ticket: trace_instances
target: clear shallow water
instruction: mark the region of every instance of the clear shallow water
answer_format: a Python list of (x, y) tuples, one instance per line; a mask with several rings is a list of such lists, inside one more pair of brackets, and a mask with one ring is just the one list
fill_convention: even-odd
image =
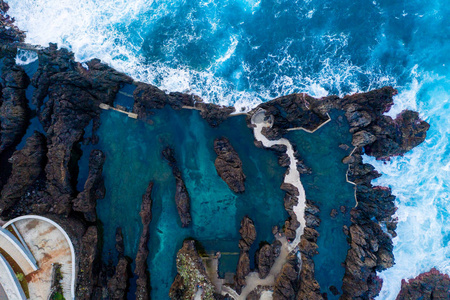
[[(126, 256), (135, 257), (141, 230), (139, 211), (143, 194), (149, 182), (153, 180), (155, 184), (153, 195), (153, 219), (151, 224), (150, 255), (148, 262), (154, 299), (165, 299), (176, 274), (175, 256), (185, 238), (192, 237), (200, 241), (207, 251), (218, 251), (236, 253), (221, 261), (220, 273), (234, 272), (237, 264), (240, 221), (245, 214), (254, 220), (257, 230), (257, 239), (251, 251), (251, 258), (262, 240), (272, 242), (273, 238), (271, 231), (273, 225), (281, 226), (287, 217), (283, 204), (284, 193), (279, 188), (283, 180), (284, 169), (279, 166), (276, 157), (272, 152), (256, 148), (253, 144), (252, 132), (246, 125), (244, 116), (230, 118), (217, 129), (212, 129), (199, 115), (197, 111), (184, 110), (177, 113), (168, 108), (156, 112), (153, 118), (154, 124), (150, 125), (131, 119), (120, 113), (110, 111), (102, 113), (102, 124), (98, 133), (101, 138), (97, 147), (103, 150), (107, 158), (104, 168), (105, 183), (107, 191), (105, 199), (99, 201), (97, 211), (104, 228), (104, 259), (115, 259), (114, 246), (114, 236), (116, 227), (122, 227), (125, 238)], [(246, 192), (241, 195), (234, 194), (217, 174), (214, 165), (216, 155), (213, 149), (214, 139), (223, 135), (229, 138), (242, 159), (244, 171), (247, 175)], [(191, 197), (191, 211), (193, 220), (190, 228), (182, 228), (179, 219), (174, 200), (175, 182), (168, 164), (161, 157), (161, 151), (168, 143), (173, 147), (188, 190)], [(79, 182), (84, 182), (87, 172), (80, 172)]]
[[(322, 222), (317, 229), (320, 235), (317, 242), (319, 254), (314, 257), (315, 267), (315, 276), (321, 287), (321, 291), (328, 293), (328, 299), (338, 299), (339, 295), (334, 297), (328, 288), (335, 285), (342, 294), (342, 281), (345, 271), (342, 265), (346, 257), (348, 249), (347, 236), (343, 233), (342, 226), (351, 224), (349, 210), (355, 206), (354, 186), (346, 181), (347, 166), (340, 161), (351, 152), (351, 135), (348, 131), (349, 127), (344, 117), (338, 117), (338, 113), (333, 113), (331, 121), (312, 134), (301, 130), (290, 132), (287, 137), (294, 144), (305, 164), (311, 168), (313, 174), (307, 175), (302, 175), (301, 179), (306, 193), (306, 198), (314, 202), (320, 209), (319, 217)], [(336, 209), (338, 213), (333, 219), (330, 215), (332, 209)], [(342, 144), (350, 146), (347, 151), (338, 147)], [(347, 209), (344, 215), (340, 210), (341, 205)]]
[(385, 175), (378, 182), (391, 186), (397, 199), (399, 221), (398, 236), (395, 241), (396, 266), (380, 275), (386, 280), (380, 299), (394, 299), (400, 287), (400, 278), (412, 277), (435, 266), (441, 271), (449, 273), (448, 220), (449, 216), (448, 193), (449, 177), (448, 134), (450, 109), (449, 104), (450, 77), (448, 55), (450, 49), (449, 6), (445, 0), (381, 1), (334, 0), (282, 1), (200, 1), (194, 4), (185, 1), (117, 0), (83, 0), (76, 3), (70, 0), (10, 0), (12, 14), (21, 28), (27, 31), (29, 42), (45, 45), (51, 41), (72, 49), (80, 60), (98, 57), (138, 79), (154, 83), (166, 90), (191, 91), (210, 101), (247, 107), (271, 97), (296, 91), (305, 91), (315, 95), (362, 91), (388, 84), (392, 84), (401, 90), (391, 115), (405, 108), (417, 109), (431, 125), (428, 140), (403, 158), (394, 159), (386, 165), (374, 163)]

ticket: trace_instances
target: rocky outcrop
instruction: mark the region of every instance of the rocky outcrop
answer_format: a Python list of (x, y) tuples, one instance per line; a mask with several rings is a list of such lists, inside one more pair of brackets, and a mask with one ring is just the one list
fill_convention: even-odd
[(9, 5), (2, 0), (0, 0), (0, 45), (4, 47), (12, 43), (23, 42), (25, 39), (25, 33), (17, 28), (14, 23), (14, 18), (11, 18), (7, 13), (9, 9)]
[(210, 126), (214, 127), (218, 126), (229, 117), (231, 113), (235, 112), (235, 108), (233, 107), (222, 106), (210, 103), (197, 102), (195, 105), (196, 108), (200, 110), (200, 115), (208, 122)]
[(104, 182), (102, 174), (103, 169), (103, 165), (105, 161), (105, 156), (102, 151), (98, 150), (92, 150), (90, 154), (89, 161), (89, 174), (84, 186), (84, 190), (74, 199), (73, 210), (76, 211), (83, 212), (86, 220), (90, 222), (96, 222), (96, 204), (97, 200), (104, 198), (106, 190), (105, 189)]
[(25, 95), (25, 91), (29, 84), (30, 80), (22, 67), (16, 65), (13, 57), (8, 57), (3, 60), (4, 65), (1, 71), (2, 84), (0, 106), (0, 154), (6, 149), (19, 143), (21, 138), (25, 133), (27, 124), (29, 120), (29, 113), (28, 102)]
[(450, 278), (447, 274), (443, 274), (434, 268), (427, 272), (423, 273), (419, 275), (415, 278), (407, 281), (406, 280), (402, 280), (401, 290), (396, 299), (399, 300), (415, 300), (450, 299)]
[(250, 272), (250, 261), (249, 252), (250, 248), (256, 239), (256, 229), (254, 224), (252, 220), (246, 215), (241, 221), (241, 226), (239, 231), (241, 238), (239, 242), (240, 254), (236, 271), (236, 274), (234, 279), (235, 283), (235, 289), (238, 294), (240, 294), (243, 286), (246, 284), (245, 278)]
[(124, 245), (122, 231), (120, 227), (116, 229), (116, 249), (118, 253), (118, 262), (115, 267), (115, 271), (113, 276), (108, 280), (107, 285), (108, 295), (108, 299), (115, 300), (122, 300), (126, 299), (127, 295), (127, 291), (129, 287), (129, 279), (131, 274), (130, 265), (130, 260), (124, 256)]
[[(273, 265), (275, 261), (279, 256), (281, 252), (282, 244), (279, 240), (275, 240), (272, 244), (264, 243), (260, 243), (260, 249), (257, 250), (255, 254), (255, 265), (258, 272), (260, 279), (264, 279), (268, 276)], [(275, 236), (276, 232), (275, 230), (274, 234)]]
[(126, 257), (121, 257), (118, 262), (115, 268), (115, 272), (113, 277), (108, 281), (107, 290), (108, 288), (109, 299), (114, 300), (122, 300), (126, 299), (127, 293), (128, 284), (129, 276), (129, 270), (130, 266), (129, 262)]
[(298, 283), (298, 291), (296, 299), (300, 300), (305, 299), (309, 299), (318, 300), (323, 298), (320, 292), (320, 288), (319, 284), (315, 278), (315, 267), (313, 259), (314, 255), (318, 254), (317, 237), (318, 239), (319, 234), (316, 229), (320, 223), (320, 219), (318, 218), (319, 210), (311, 201), (307, 200), (305, 214), (306, 226), (298, 247), (301, 254), (301, 268)]
[(283, 183), (280, 188), (286, 192), (284, 199), (284, 203), (285, 209), (289, 214), (289, 218), (285, 222), (285, 228), (284, 233), (289, 242), (290, 241), (294, 240), (296, 236), (296, 231), (300, 224), (295, 213), (294, 213), (293, 209), (298, 203), (298, 198), (299, 192), (297, 188), (293, 185), (288, 183)]
[(135, 266), (134, 273), (137, 278), (136, 283), (136, 300), (144, 300), (149, 299), (150, 295), (150, 280), (148, 272), (147, 263), (148, 253), (149, 255), (148, 243), (150, 236), (150, 230), (149, 226), (152, 218), (152, 214), (151, 210), (152, 204), (152, 200), (151, 195), (153, 187), (153, 182), (151, 182), (148, 187), (145, 194), (143, 195), (141, 209), (140, 213), (141, 221), (143, 227), (142, 232), (139, 243), (138, 250), (135, 261)]
[(78, 274), (76, 282), (77, 284), (76, 295), (76, 299), (85, 300), (90, 300), (96, 283), (95, 276), (96, 271), (94, 267), (94, 263), (98, 258), (98, 231), (96, 226), (90, 226), (82, 238), (81, 243), (81, 249), (80, 254), (77, 258), (79, 262)]
[(281, 271), (276, 280), (273, 292), (273, 299), (287, 299), (291, 300), (295, 299), (297, 282), (298, 278), (298, 263), (296, 255), (289, 255), (286, 262), (282, 268)]
[(201, 289), (201, 299), (208, 300), (214, 300), (214, 287), (206, 273), (205, 267), (197, 251), (194, 240), (185, 240), (183, 243), (183, 247), (178, 251), (176, 260), (178, 273), (170, 289), (169, 297), (173, 300), (194, 299), (194, 296), (200, 287)]
[(245, 190), (245, 175), (242, 168), (242, 162), (239, 157), (237, 153), (227, 138), (223, 137), (214, 140), (214, 149), (217, 155), (215, 162), (215, 166), (218, 174), (227, 184), (232, 191), (236, 193), (243, 193)]
[(1, 193), (0, 204), (0, 215), (14, 206), (14, 210), (20, 211), (21, 209), (17, 205), (20, 200), (25, 197), (27, 193), (32, 192), (31, 188), (38, 180), (39, 176), (43, 174), (46, 150), (46, 143), (45, 136), (35, 131), (32, 136), (28, 138), (25, 145), (22, 150), (16, 151), (10, 159), (12, 166), (12, 173), (4, 187)]
[(168, 161), (169, 165), (172, 169), (172, 172), (175, 178), (176, 184), (175, 200), (179, 216), (183, 227), (188, 227), (191, 221), (190, 206), (190, 199), (189, 194), (185, 185), (180, 171), (177, 165), (177, 162), (175, 158), (174, 150), (170, 147), (166, 147), (162, 152), (163, 157)]
[[(77, 168), (76, 163), (80, 156), (78, 145), (83, 136), (85, 127), (92, 121), (99, 118), (100, 111), (99, 104), (104, 103), (112, 104), (119, 89), (126, 83), (131, 83), (131, 78), (117, 72), (94, 59), (85, 64), (86, 70), (81, 64), (74, 61), (73, 54), (64, 49), (57, 50), (57, 46), (51, 43), (50, 47), (39, 51), (39, 67), (32, 79), (32, 84), (36, 89), (33, 95), (33, 102), (39, 109), (39, 119), (47, 133), (48, 149), (48, 162), (46, 166), (47, 186), (47, 191), (53, 200), (51, 210), (58, 214), (66, 214), (70, 212), (76, 179), (72, 173)], [(44, 98), (48, 100), (44, 104)]]

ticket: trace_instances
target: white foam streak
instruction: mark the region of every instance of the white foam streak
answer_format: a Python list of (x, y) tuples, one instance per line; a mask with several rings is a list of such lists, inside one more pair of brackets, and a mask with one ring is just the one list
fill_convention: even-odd
[(38, 59), (37, 53), (36, 52), (22, 49), (18, 49), (15, 61), (17, 65), (27, 65), (34, 62)]
[(450, 81), (430, 74), (422, 74), (418, 82), (413, 82), (408, 90), (401, 91), (398, 97), (402, 107), (398, 111), (404, 108), (416, 108), (420, 110), (431, 125), (425, 142), (408, 153), (403, 157), (397, 157), (385, 164), (370, 157), (364, 157), (364, 161), (372, 164), (384, 175), (376, 180), (374, 184), (392, 187), (393, 194), (397, 196), (396, 200), (398, 223), (397, 236), (394, 240), (394, 254), (396, 264), (390, 269), (378, 274), (383, 280), (383, 287), (378, 299), (386, 300), (395, 299), (400, 289), (402, 279), (412, 278), (435, 267), (442, 272), (450, 274), (450, 224), (448, 220), (450, 213), (450, 184), (449, 163), (450, 146), (448, 142), (450, 138), (450, 129), (448, 116), (450, 112)]

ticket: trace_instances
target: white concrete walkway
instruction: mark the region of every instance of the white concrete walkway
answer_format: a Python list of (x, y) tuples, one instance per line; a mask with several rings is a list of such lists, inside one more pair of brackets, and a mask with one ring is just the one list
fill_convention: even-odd
[(25, 274), (27, 279), (30, 298), (38, 300), (47, 300), (48, 298), (51, 286), (52, 264), (59, 263), (62, 265), (61, 270), (63, 277), (61, 283), (65, 300), (75, 299), (75, 255), (72, 243), (64, 230), (52, 220), (38, 216), (23, 216), (7, 222), (3, 227), (7, 228), (13, 224), (36, 260), (39, 267), (37, 271)]

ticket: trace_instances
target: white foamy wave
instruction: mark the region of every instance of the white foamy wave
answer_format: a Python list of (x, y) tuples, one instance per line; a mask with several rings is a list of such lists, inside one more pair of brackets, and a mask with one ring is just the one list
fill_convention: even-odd
[[(368, 89), (388, 84), (395, 84), (395, 80), (371, 68), (366, 69), (355, 66), (346, 58), (329, 59), (348, 46), (347, 36), (324, 33), (323, 37), (318, 37), (318, 43), (325, 44), (327, 50), (323, 57), (314, 57), (307, 61), (301, 61), (289, 54), (289, 43), (278, 52), (270, 54), (256, 66), (250, 67), (243, 61), (240, 69), (235, 71), (233, 82), (217, 75), (218, 70), (234, 56), (240, 40), (239, 36), (230, 35), (230, 44), (206, 70), (194, 70), (186, 66), (179, 65), (175, 68), (165, 63), (155, 62), (150, 64), (142, 55), (142, 46), (146, 33), (143, 24), (158, 23), (159, 19), (172, 13), (183, 1), (174, 1), (158, 3), (158, 9), (149, 10), (154, 0), (139, 0), (131, 2), (127, 0), (88, 0), (78, 1), (75, 5), (72, 0), (10, 0), (10, 14), (15, 17), (18, 26), (27, 31), (27, 42), (44, 46), (51, 42), (73, 51), (77, 60), (83, 62), (96, 57), (115, 68), (131, 76), (136, 80), (153, 84), (168, 92), (180, 91), (193, 93), (201, 97), (206, 101), (224, 105), (234, 105), (238, 111), (247, 111), (262, 102), (284, 95), (297, 92), (305, 92), (315, 97), (322, 97), (332, 93), (342, 94), (363, 91), (358, 84), (360, 75), (366, 77), (370, 82)], [(320, 60), (321, 68), (312, 75), (311, 70), (302, 70), (302, 65), (313, 64)], [(253, 14), (259, 7), (259, 1), (244, 1)], [(177, 41), (167, 42), (163, 51), (170, 53)], [(236, 83), (241, 80), (248, 81), (248, 88), (239, 88)], [(259, 79), (267, 73), (274, 74), (273, 78), (268, 77), (268, 82)], [(202, 2), (203, 6), (218, 5), (211, 0)], [(213, 19), (211, 24), (219, 20)]]
[(38, 56), (36, 52), (22, 49), (18, 49), (15, 61), (17, 65), (27, 65), (34, 62), (38, 59)]
[(395, 299), (401, 287), (401, 280), (412, 278), (435, 267), (442, 272), (450, 275), (450, 248), (448, 244), (450, 240), (450, 224), (447, 220), (450, 216), (450, 174), (448, 169), (450, 152), (450, 121), (448, 117), (450, 110), (450, 80), (422, 73), (420, 82), (412, 83), (410, 89), (400, 92), (399, 97), (403, 99), (403, 108), (417, 107), (423, 113), (423, 117), (431, 124), (425, 142), (412, 150), (403, 157), (397, 157), (385, 164), (370, 157), (364, 157), (364, 161), (372, 164), (384, 175), (373, 182), (378, 185), (390, 186), (396, 198), (397, 216), (399, 221), (397, 231), (398, 236), (394, 240), (394, 247), (395, 265), (391, 268), (378, 274), (383, 280), (383, 287), (378, 299), (386, 300)]

